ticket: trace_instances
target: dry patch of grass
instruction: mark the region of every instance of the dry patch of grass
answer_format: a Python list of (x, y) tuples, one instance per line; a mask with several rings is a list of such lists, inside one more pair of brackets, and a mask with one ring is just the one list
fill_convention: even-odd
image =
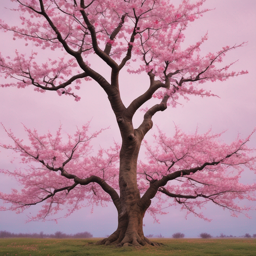
[(29, 246), (22, 244), (24, 245), (19, 245), (15, 242), (13, 243), (12, 243), (6, 246), (9, 248), (16, 248), (28, 251), (34, 251), (38, 250), (38, 247), (36, 246)]

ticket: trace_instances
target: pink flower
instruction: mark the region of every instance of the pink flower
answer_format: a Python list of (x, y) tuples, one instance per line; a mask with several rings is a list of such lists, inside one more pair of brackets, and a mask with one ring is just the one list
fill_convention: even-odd
[(108, 44), (112, 45), (114, 42), (115, 41), (110, 39), (107, 41), (107, 45)]

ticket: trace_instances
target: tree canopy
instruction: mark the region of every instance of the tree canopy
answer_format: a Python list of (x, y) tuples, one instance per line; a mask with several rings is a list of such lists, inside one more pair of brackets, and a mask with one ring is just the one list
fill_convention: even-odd
[[(169, 1), (152, 0), (96, 1), (15, 0), (21, 19), (19, 26), (11, 26), (0, 20), (0, 28), (4, 31), (13, 33), (13, 39), (31, 41), (41, 51), (63, 52), (62, 58), (50, 58), (45, 62), (38, 60), (36, 51), (26, 55), (16, 50), (14, 58), (0, 54), (0, 72), (7, 81), (0, 86), (23, 88), (33, 86), (37, 92), (55, 91), (60, 95), (72, 96), (77, 102), (83, 97), (79, 93), (79, 89), (90, 80), (94, 81), (105, 91), (117, 121), (122, 139), (121, 145), (116, 143), (106, 150), (102, 149), (94, 156), (90, 155), (91, 149), (90, 143), (102, 130), (92, 133), (88, 133), (89, 123), (78, 129), (75, 134), (64, 139), (60, 127), (55, 136), (50, 132), (43, 135), (24, 126), (31, 144), (26, 144), (9, 130), (5, 129), (13, 144), (0, 144), (4, 148), (12, 150), (20, 155), (22, 164), (28, 166), (23, 170), (17, 169), (13, 171), (1, 169), (1, 173), (14, 177), (24, 188), (20, 191), (14, 189), (11, 194), (0, 193), (0, 197), (9, 207), (1, 206), (2, 211), (8, 209), (20, 212), (35, 204), (42, 203), (42, 208), (31, 220), (44, 219), (57, 213), (64, 206), (68, 215), (85, 205), (103, 204), (112, 200), (118, 212), (118, 229), (108, 238), (101, 242), (106, 244), (113, 243), (152, 244), (143, 234), (142, 225), (145, 212), (150, 212), (154, 217), (159, 213), (163, 213), (161, 208), (162, 204), (178, 205), (189, 213), (205, 218), (198, 210), (209, 201), (231, 211), (232, 216), (251, 208), (241, 207), (239, 201), (244, 199), (255, 201), (256, 183), (247, 185), (240, 182), (241, 175), (245, 170), (256, 171), (255, 160), (255, 150), (246, 146), (252, 134), (243, 140), (239, 138), (231, 144), (222, 143), (218, 140), (221, 134), (213, 134), (209, 131), (201, 135), (197, 133), (190, 135), (185, 134), (177, 126), (174, 136), (166, 135), (159, 128), (159, 135), (155, 136), (155, 145), (145, 142), (147, 158), (138, 162), (138, 156), (141, 144), (153, 125), (153, 116), (159, 112), (177, 106), (180, 97), (187, 99), (192, 95), (207, 97), (215, 95), (201, 85), (207, 82), (224, 81), (228, 78), (246, 74), (247, 71), (234, 72), (229, 70), (234, 63), (222, 64), (224, 56), (230, 51), (243, 46), (244, 43), (225, 47), (214, 53), (200, 54), (200, 48), (207, 39), (207, 34), (194, 44), (184, 47), (185, 31), (190, 23), (199, 18), (209, 10), (201, 8), (205, 0), (190, 3), (186, 0), (175, 6)], [(120, 72), (126, 72), (139, 75), (145, 72), (148, 76), (148, 88), (134, 99), (127, 106), (123, 103), (119, 80)], [(110, 68), (109, 77), (104, 77), (99, 69), (91, 64), (90, 55), (106, 63)], [(134, 127), (133, 118), (136, 112), (142, 107), (145, 113), (138, 127)], [(154, 205), (150, 202), (154, 197), (158, 200)]]

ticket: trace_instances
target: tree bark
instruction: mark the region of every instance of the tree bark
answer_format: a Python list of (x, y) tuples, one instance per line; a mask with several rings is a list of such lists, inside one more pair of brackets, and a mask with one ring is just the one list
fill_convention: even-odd
[(122, 147), (120, 153), (119, 188), (120, 186), (120, 198), (121, 206), (118, 210), (118, 226), (115, 232), (105, 239), (99, 242), (99, 244), (115, 244), (119, 246), (127, 245), (142, 246), (149, 244), (152, 245), (157, 245), (151, 242), (144, 236), (143, 229), (143, 220), (146, 210), (150, 204), (150, 200), (147, 207), (141, 205), (141, 199), (139, 190), (137, 184), (137, 161), (142, 139), (143, 137), (138, 130), (134, 130), (130, 133), (125, 132), (126, 136), (122, 136), (123, 140)]

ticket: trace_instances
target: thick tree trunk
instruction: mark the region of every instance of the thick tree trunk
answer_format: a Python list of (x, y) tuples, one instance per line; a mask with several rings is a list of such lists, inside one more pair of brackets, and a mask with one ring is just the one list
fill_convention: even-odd
[(128, 210), (124, 215), (120, 216), (119, 214), (118, 219), (118, 226), (116, 231), (111, 235), (107, 238), (99, 242), (99, 244), (103, 244), (107, 245), (112, 244), (119, 246), (131, 245), (136, 246), (152, 245), (156, 245), (157, 244), (150, 241), (144, 236), (143, 229), (143, 221), (144, 213), (142, 212), (141, 211), (139, 206), (134, 205), (133, 209)]
[(120, 171), (119, 175), (120, 197), (120, 201), (121, 205), (119, 210), (118, 208), (118, 225), (117, 229), (114, 233), (104, 240), (100, 241), (100, 244), (115, 244), (120, 246), (127, 245), (132, 245), (137, 246), (149, 244), (152, 245), (156, 245), (151, 242), (144, 236), (143, 229), (143, 219), (146, 209), (150, 206), (150, 201), (146, 208), (140, 205), (141, 199), (137, 184), (137, 160), (140, 148), (142, 137), (135, 129), (134, 133), (129, 135), (125, 138), (123, 138), (123, 142), (120, 154)]

